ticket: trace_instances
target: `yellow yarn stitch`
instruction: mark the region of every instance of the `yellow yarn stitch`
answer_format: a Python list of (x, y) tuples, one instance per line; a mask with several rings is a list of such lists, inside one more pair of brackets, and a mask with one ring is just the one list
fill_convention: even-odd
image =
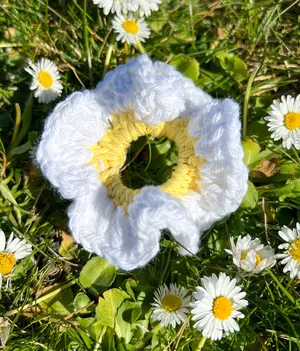
[(172, 121), (163, 122), (158, 125), (152, 126), (135, 119), (133, 112), (128, 112), (113, 116), (112, 122), (112, 126), (99, 141), (96, 145), (90, 147), (93, 156), (89, 164), (93, 165), (98, 169), (100, 181), (107, 187), (108, 195), (113, 201), (116, 206), (123, 206), (127, 212), (129, 204), (133, 202), (135, 196), (139, 193), (140, 189), (130, 189), (123, 184), (120, 175), (120, 170), (125, 162), (128, 148), (132, 142), (137, 140), (140, 136), (149, 135), (156, 138), (164, 136), (176, 143), (178, 151), (178, 160), (177, 165), (170, 178), (163, 184), (157, 187), (163, 191), (176, 197), (180, 197), (187, 194), (190, 190), (199, 191), (197, 183), (200, 179), (198, 168), (204, 161), (199, 157), (195, 155), (194, 146), (196, 139), (189, 136), (187, 130), (188, 118), (178, 118)]

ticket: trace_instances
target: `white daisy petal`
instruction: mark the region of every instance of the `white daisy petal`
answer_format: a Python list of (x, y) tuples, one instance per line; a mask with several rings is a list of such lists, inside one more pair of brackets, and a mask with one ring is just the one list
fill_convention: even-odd
[[(191, 312), (192, 316), (192, 320), (196, 321), (194, 327), (201, 331), (203, 336), (210, 338), (213, 340), (218, 340), (222, 338), (222, 334), (223, 330), (227, 334), (230, 332), (238, 331), (239, 327), (234, 318), (242, 318), (245, 316), (238, 311), (249, 303), (247, 300), (243, 300), (246, 294), (242, 292), (240, 287), (236, 285), (236, 279), (230, 280), (230, 278), (223, 273), (220, 273), (219, 277), (214, 276), (201, 278), (201, 281), (204, 286), (201, 290), (202, 295), (193, 294), (196, 300), (191, 305), (193, 308)], [(206, 295), (210, 296), (212, 300), (212, 303), (208, 305), (206, 299)], [(218, 287), (222, 285), (222, 290)], [(208, 310), (204, 309), (208, 307), (210, 308)], [(200, 287), (195, 290), (199, 291)], [(204, 289), (206, 293), (202, 293)]]
[[(290, 278), (293, 279), (300, 274), (300, 232), (299, 230), (300, 226), (298, 222), (295, 229), (290, 229), (284, 225), (278, 233), (282, 239), (287, 242), (278, 246), (279, 249), (284, 250), (284, 253), (278, 254), (276, 256), (277, 258), (282, 259), (281, 264), (284, 265), (283, 272), (285, 273), (290, 272)], [(290, 104), (293, 102), (290, 100)]]
[(4, 251), (6, 240), (4, 232), (3, 233), (2, 229), (0, 229), (0, 251)]
[(94, 4), (96, 4), (99, 8), (103, 8), (104, 14), (108, 16), (109, 12), (114, 13), (121, 15), (122, 13), (126, 14), (129, 12), (135, 12), (139, 11), (141, 17), (150, 15), (151, 11), (157, 11), (159, 8), (158, 4), (161, 4), (162, 0), (134, 0), (136, 1), (128, 0), (93, 0)]

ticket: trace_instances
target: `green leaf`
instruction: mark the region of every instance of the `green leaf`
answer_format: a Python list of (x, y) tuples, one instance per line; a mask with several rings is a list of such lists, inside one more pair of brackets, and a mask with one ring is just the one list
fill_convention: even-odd
[(40, 303), (40, 306), (47, 312), (55, 312), (55, 313), (60, 315), (61, 316), (66, 316), (70, 315), (73, 311), (73, 308), (72, 308), (74, 296), (73, 295), (72, 289), (70, 287), (60, 292), (54, 296)]
[(32, 148), (32, 145), (30, 141), (27, 141), (26, 143), (13, 149), (12, 152), (13, 155), (17, 155), (22, 154), (26, 152)]
[(99, 320), (101, 324), (105, 325), (111, 328), (115, 328), (115, 318), (118, 308), (122, 304), (124, 300), (131, 298), (127, 293), (119, 289), (114, 288), (104, 292), (102, 297), (99, 298), (98, 306), (96, 308), (96, 318)]
[(221, 65), (224, 70), (231, 74), (236, 81), (240, 83), (241, 82), (248, 78), (248, 72), (247, 67), (244, 61), (243, 61), (237, 56), (232, 53), (224, 51), (220, 51), (214, 55), (218, 58)]
[(258, 193), (256, 189), (256, 188), (252, 182), (248, 181), (248, 190), (243, 199), (240, 207), (244, 209), (250, 209), (255, 207), (257, 203), (258, 197)]
[(300, 197), (300, 179), (289, 179), (284, 186), (271, 189), (263, 189), (259, 192), (264, 194), (266, 194), (265, 193), (270, 195), (279, 197), (279, 201), (283, 201), (287, 198), (295, 198)]
[(115, 328), (116, 333), (119, 338), (124, 339), (125, 343), (129, 343), (132, 337), (133, 333), (133, 326), (136, 320), (138, 319), (142, 312), (141, 306), (143, 302), (138, 302), (124, 301), (117, 311), (116, 319)]
[(276, 182), (285, 181), (291, 178), (300, 178), (300, 167), (296, 164), (290, 160), (282, 160), (280, 163), (280, 168), (278, 173), (272, 177), (272, 181)]
[(83, 287), (89, 289), (93, 294), (97, 295), (103, 291), (112, 284), (115, 279), (116, 273), (116, 268), (117, 267), (113, 266), (104, 259), (100, 257), (94, 257), (88, 261), (82, 269), (79, 276), (79, 280)]
[(18, 206), (18, 205), (13, 195), (9, 189), (6, 184), (1, 183), (0, 186), (0, 191), (3, 197), (7, 200), (12, 204), (16, 206)]
[(258, 142), (251, 138), (248, 138), (242, 142), (242, 146), (244, 151), (244, 163), (248, 166), (254, 162), (257, 158), (261, 149)]
[(82, 292), (79, 292), (75, 297), (73, 303), (75, 307), (76, 311), (77, 310), (83, 309), (80, 312), (80, 314), (85, 314), (93, 312), (93, 310), (94, 310), (92, 306), (87, 307), (89, 308), (81, 309), (84, 307), (89, 304), (91, 300), (90, 299), (87, 295)]
[(154, 18), (147, 21), (150, 27), (154, 32), (159, 33), (162, 29), (167, 22), (168, 24), (168, 18), (163, 18), (160, 16), (155, 18)]
[(170, 61), (170, 64), (176, 68), (176, 69), (187, 77), (192, 79), (195, 83), (196, 82), (199, 76), (200, 70), (200, 66), (197, 60), (185, 55), (179, 55)]

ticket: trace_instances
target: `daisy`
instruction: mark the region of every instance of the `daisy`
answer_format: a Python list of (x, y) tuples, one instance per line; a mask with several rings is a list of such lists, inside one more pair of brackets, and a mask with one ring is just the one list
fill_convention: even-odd
[(7, 242), (5, 236), (4, 232), (0, 228), (0, 290), (2, 286), (2, 277), (7, 277), (8, 278), (7, 282), (7, 286), (9, 286), (11, 282), (10, 277), (17, 260), (19, 260), (29, 255), (32, 251), (32, 247), (29, 243), (28, 245), (25, 240), (22, 240), (17, 237), (14, 238), (14, 233), (11, 234)]
[(271, 106), (271, 111), (269, 112), (269, 116), (265, 117), (265, 120), (269, 121), (268, 125), (269, 129), (268, 130), (272, 132), (271, 137), (276, 141), (283, 139), (282, 146), (290, 150), (293, 144), (298, 151), (300, 148), (300, 94), (296, 98), (282, 96), (281, 99), (281, 103), (275, 100)]
[(114, 18), (112, 23), (113, 25), (114, 31), (118, 33), (117, 37), (117, 41), (122, 41), (122, 43), (126, 42), (129, 44), (134, 44), (140, 41), (144, 42), (146, 38), (150, 37), (150, 32), (149, 28), (147, 24), (143, 18), (137, 19), (131, 14), (125, 17), (122, 15), (118, 15)]
[(279, 231), (279, 236), (287, 242), (278, 246), (279, 249), (283, 249), (286, 251), (282, 254), (276, 254), (277, 258), (283, 258), (281, 264), (285, 265), (283, 272), (285, 273), (289, 271), (291, 280), (297, 276), (300, 280), (300, 225), (298, 222), (295, 228), (291, 230), (287, 226), (283, 226), (281, 231)]
[(94, 4), (96, 4), (99, 8), (103, 8), (104, 14), (108, 15), (109, 12), (113, 13), (117, 12), (117, 15), (121, 15), (122, 13), (126, 14), (130, 11), (133, 12), (140, 10), (140, 15), (141, 17), (150, 15), (151, 11), (156, 11), (160, 8), (158, 6), (161, 2), (161, 0), (93, 0)]
[(189, 311), (189, 304), (192, 298), (186, 293), (188, 293), (186, 289), (171, 283), (169, 289), (166, 284), (162, 285), (158, 289), (154, 294), (154, 303), (152, 303), (153, 309), (152, 319), (160, 321), (162, 327), (172, 325), (173, 328), (175, 328), (177, 323), (179, 325), (186, 320), (187, 314)]
[(254, 274), (260, 273), (264, 269), (272, 267), (276, 262), (276, 256), (273, 249), (268, 245), (264, 246), (258, 238), (252, 240), (249, 234), (244, 237), (239, 236), (235, 245), (234, 238), (230, 236), (231, 250), (226, 249), (224, 250), (233, 256), (233, 263), (238, 267), (247, 272), (250, 272)]
[(43, 58), (35, 64), (29, 60), (29, 66), (25, 68), (28, 73), (32, 75), (33, 79), (29, 90), (35, 90), (34, 96), (38, 99), (39, 103), (48, 103), (54, 100), (61, 95), (63, 87), (59, 80), (60, 76), (59, 74), (58, 67), (54, 63), (47, 59)]
[(192, 294), (196, 301), (190, 304), (192, 308), (192, 320), (196, 321), (194, 327), (201, 331), (202, 331), (203, 336), (210, 338), (213, 340), (219, 340), (222, 338), (223, 330), (227, 336), (230, 332), (239, 331), (239, 327), (234, 318), (244, 318), (245, 316), (239, 310), (248, 305), (247, 301), (242, 299), (246, 296), (246, 292), (241, 292), (241, 287), (236, 286), (236, 279), (231, 279), (224, 273), (220, 273), (219, 278), (214, 274), (210, 277), (205, 276), (201, 280), (203, 287), (196, 287), (196, 291)]

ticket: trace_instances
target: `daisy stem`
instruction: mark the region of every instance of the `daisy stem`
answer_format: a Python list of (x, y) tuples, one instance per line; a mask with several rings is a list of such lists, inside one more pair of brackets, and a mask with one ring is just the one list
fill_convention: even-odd
[(113, 44), (110, 44), (107, 51), (106, 50), (105, 65), (104, 63), (103, 78), (105, 74), (106, 73), (108, 68), (109, 68), (111, 58), (114, 46)]
[(20, 106), (17, 102), (15, 105), (16, 112), (16, 116), (15, 125), (11, 142), (11, 146), (12, 148), (14, 144), (15, 145), (16, 140), (19, 130), (21, 122), (21, 111)]
[(138, 41), (135, 45), (135, 47), (139, 50), (141, 54), (145, 54), (146, 52), (146, 51), (142, 44), (140, 44), (142, 43)]
[(30, 126), (32, 117), (33, 97), (33, 93), (31, 93), (29, 98), (27, 101), (26, 106), (21, 118), (22, 122), (22, 127), (19, 134), (19, 129), (20, 123), (18, 114), (17, 110), (16, 118), (14, 134), (12, 140), (8, 154), (7, 158), (10, 160), (11, 157), (14, 149), (19, 145), (26, 135)]
[(65, 290), (76, 283), (76, 280), (72, 280), (65, 284), (59, 286), (57, 289), (53, 290), (47, 294), (42, 296), (41, 297), (37, 299), (32, 303), (27, 304), (19, 308), (17, 308), (8, 312), (7, 315), (10, 316), (15, 315), (13, 314), (19, 313), (29, 308), (39, 304), (40, 303), (52, 297)]
[(203, 347), (205, 343), (206, 339), (205, 335), (204, 337), (203, 335), (202, 338), (201, 338), (199, 343), (196, 348), (195, 351), (199, 351), (202, 350)]
[(88, 33), (87, 16), (87, 0), (84, 0), (84, 11), (83, 13), (84, 29), (85, 49), (86, 51), (87, 60), (89, 72), (90, 83), (91, 87), (93, 84), (92, 65), (91, 55), (90, 50)]
[(260, 67), (257, 67), (252, 73), (249, 78), (246, 89), (245, 94), (243, 108), (243, 137), (246, 137), (247, 129), (247, 120), (248, 110), (248, 106), (250, 95), (252, 85), (258, 71)]
[(293, 145), (293, 151), (295, 155), (299, 165), (300, 165), (300, 159), (299, 154), (295, 147)]
[(280, 289), (293, 304), (295, 303), (295, 301), (293, 297), (283, 286), (279, 281), (276, 276), (275, 276), (271, 270), (268, 271), (269, 274), (276, 283)]

